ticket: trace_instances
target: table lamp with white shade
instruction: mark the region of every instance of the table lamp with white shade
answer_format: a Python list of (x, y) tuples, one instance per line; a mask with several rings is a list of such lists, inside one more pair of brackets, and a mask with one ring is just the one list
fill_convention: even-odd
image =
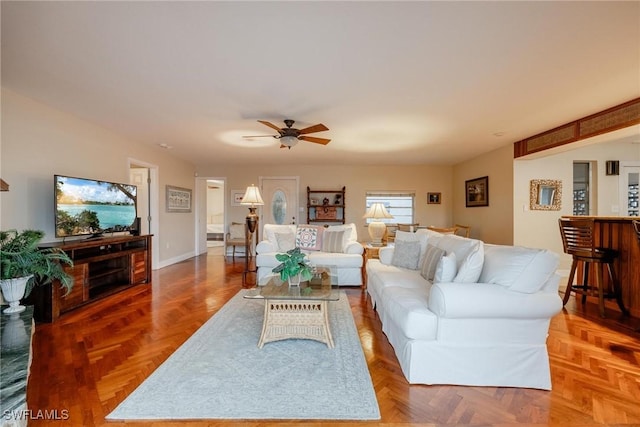
[(257, 225), (258, 221), (258, 217), (256, 213), (256, 206), (260, 206), (265, 205), (260, 193), (259, 188), (252, 184), (251, 186), (247, 187), (246, 191), (241, 201), (241, 205), (249, 205), (249, 213), (246, 218), (246, 223), (248, 228), (251, 233), (255, 232)]
[(382, 246), (382, 240), (385, 234), (386, 228), (386, 224), (381, 221), (375, 221), (382, 219), (391, 219), (393, 217), (386, 209), (383, 203), (373, 203), (363, 218), (375, 220), (368, 224), (368, 231), (371, 238), (371, 246)]

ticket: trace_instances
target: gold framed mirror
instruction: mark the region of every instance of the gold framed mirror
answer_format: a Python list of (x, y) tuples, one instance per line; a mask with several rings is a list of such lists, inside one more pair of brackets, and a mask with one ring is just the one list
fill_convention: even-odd
[(562, 182), (558, 180), (530, 180), (530, 210), (561, 210), (562, 186)]

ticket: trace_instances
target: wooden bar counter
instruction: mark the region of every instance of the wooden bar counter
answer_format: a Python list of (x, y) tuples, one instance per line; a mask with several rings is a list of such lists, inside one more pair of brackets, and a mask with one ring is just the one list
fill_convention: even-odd
[[(596, 246), (618, 250), (619, 255), (614, 265), (618, 278), (621, 284), (622, 298), (625, 306), (633, 317), (640, 317), (640, 246), (632, 225), (633, 220), (640, 220), (638, 217), (590, 217), (595, 219), (595, 232)], [(606, 305), (607, 309), (620, 310), (614, 300), (607, 300)], [(582, 272), (578, 270), (576, 283), (581, 283), (582, 277)], [(606, 287), (610, 286), (609, 276), (605, 274), (604, 281)], [(589, 278), (595, 277), (595, 271), (589, 271)], [(586, 218), (582, 216), (577, 218)]]

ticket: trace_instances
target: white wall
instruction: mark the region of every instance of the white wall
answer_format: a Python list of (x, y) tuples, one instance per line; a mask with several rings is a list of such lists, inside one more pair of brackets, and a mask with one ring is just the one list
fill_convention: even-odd
[[(471, 237), (490, 243), (508, 245), (513, 243), (513, 145), (508, 145), (454, 166), (453, 185), (454, 206), (453, 215), (454, 223), (471, 226)], [(465, 181), (488, 175), (489, 181), (489, 205), (485, 207), (466, 207), (465, 195)]]
[(129, 182), (129, 159), (133, 158), (159, 167), (160, 194), (156, 195), (160, 205), (160, 234), (153, 239), (153, 251), (159, 251), (160, 267), (192, 255), (194, 251), (194, 213), (166, 213), (164, 192), (166, 184), (194, 189), (194, 166), (175, 158), (161, 148), (150, 147), (121, 137), (107, 130), (4, 89), (2, 93), (0, 164), (0, 175), (10, 186), (10, 191), (0, 193), (0, 229), (18, 229), (33, 228), (43, 230), (46, 234), (44, 241), (54, 241), (54, 192), (53, 175), (58, 174), (119, 182)]

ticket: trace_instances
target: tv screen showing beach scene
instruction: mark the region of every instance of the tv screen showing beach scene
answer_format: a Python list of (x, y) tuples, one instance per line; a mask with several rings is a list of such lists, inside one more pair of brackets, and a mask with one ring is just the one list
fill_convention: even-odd
[(136, 201), (137, 187), (134, 185), (55, 175), (55, 204), (56, 218), (55, 223), (56, 237), (63, 237), (83, 235), (90, 235), (97, 236), (107, 233), (130, 231), (136, 219)]

